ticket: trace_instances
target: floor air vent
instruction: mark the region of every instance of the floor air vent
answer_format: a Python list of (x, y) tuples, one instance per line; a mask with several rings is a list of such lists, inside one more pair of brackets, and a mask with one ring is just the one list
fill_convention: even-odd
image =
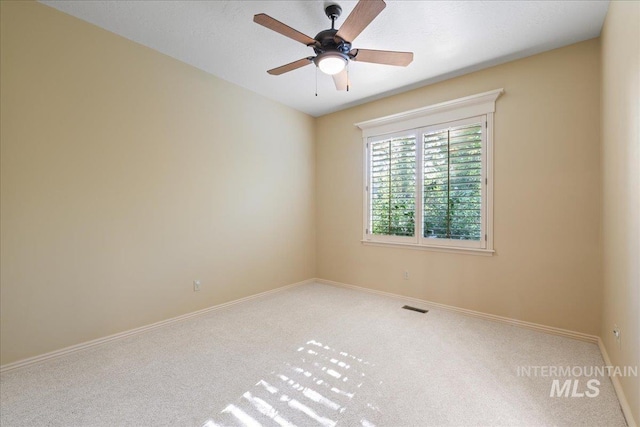
[(418, 308), (405, 305), (405, 306), (401, 307), (404, 309), (414, 311), (421, 313), (426, 313), (429, 311), (427, 310), (426, 310)]

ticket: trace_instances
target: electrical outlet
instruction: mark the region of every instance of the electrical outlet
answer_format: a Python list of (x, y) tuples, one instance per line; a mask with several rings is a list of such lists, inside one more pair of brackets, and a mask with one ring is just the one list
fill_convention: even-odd
[(193, 290), (195, 291), (199, 291), (201, 287), (201, 281), (199, 280), (194, 280), (193, 283)]
[(403, 279), (405, 280), (409, 280), (409, 274), (408, 270), (405, 270), (403, 274)]
[(616, 343), (620, 349), (621, 346), (621, 333), (620, 328), (616, 325), (618, 324), (614, 324), (613, 333), (615, 337)]

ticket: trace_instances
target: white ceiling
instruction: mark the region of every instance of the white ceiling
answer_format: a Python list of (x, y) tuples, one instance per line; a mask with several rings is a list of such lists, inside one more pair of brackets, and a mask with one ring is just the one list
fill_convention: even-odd
[[(267, 75), (267, 70), (313, 54), (312, 49), (252, 22), (253, 14), (264, 13), (312, 37), (331, 25), (324, 13), (324, 6), (335, 2), (318, 0), (296, 1), (113, 1), (41, 0), (41, 2), (194, 66), (226, 80), (314, 116), (318, 116), (389, 95), (515, 59), (599, 36), (608, 7), (608, 1), (411, 1), (387, 0), (387, 7), (355, 41), (352, 47), (414, 52), (414, 61), (406, 68), (364, 63), (350, 63), (350, 92), (336, 91), (331, 77), (318, 72), (318, 97), (314, 96), (316, 71), (312, 65), (278, 76)], [(336, 25), (340, 26), (357, 1), (337, 1), (344, 10)]]

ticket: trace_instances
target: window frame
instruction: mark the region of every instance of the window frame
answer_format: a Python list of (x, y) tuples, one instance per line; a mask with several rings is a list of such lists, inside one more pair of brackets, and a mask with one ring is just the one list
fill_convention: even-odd
[[(503, 88), (429, 106), (356, 124), (362, 131), (364, 168), (363, 169), (363, 204), (362, 243), (366, 245), (390, 246), (458, 253), (467, 253), (481, 255), (490, 255), (494, 253), (493, 240), (493, 125), (496, 99), (504, 92)], [(423, 237), (424, 224), (423, 209), (424, 161), (423, 157), (424, 133), (429, 130), (458, 126), (467, 123), (476, 123), (483, 119), (485, 124), (483, 135), (482, 154), (482, 176), (484, 183), (482, 194), (481, 225), (481, 240), (469, 240), (430, 238)], [(376, 235), (369, 233), (371, 225), (370, 200), (371, 177), (370, 168), (370, 143), (402, 135), (406, 136), (413, 134), (416, 139), (416, 187), (415, 228), (413, 237), (402, 236)]]

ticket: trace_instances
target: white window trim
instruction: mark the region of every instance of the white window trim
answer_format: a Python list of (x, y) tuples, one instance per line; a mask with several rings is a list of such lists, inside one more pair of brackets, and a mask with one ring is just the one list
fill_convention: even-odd
[[(363, 157), (365, 164), (363, 171), (363, 236), (362, 243), (366, 245), (398, 247), (454, 253), (464, 253), (478, 255), (491, 255), (495, 252), (493, 248), (493, 118), (495, 110), (495, 101), (504, 92), (502, 88), (417, 109), (354, 124), (362, 130), (363, 144)], [(440, 124), (467, 119), (477, 116), (486, 116), (485, 145), (483, 164), (486, 180), (486, 207), (482, 214), (487, 216), (483, 222), (486, 239), (486, 243), (484, 248), (465, 247), (464, 245), (456, 246), (440, 242), (436, 245), (430, 245), (425, 242), (429, 240), (419, 236), (416, 228), (416, 237), (378, 236), (374, 239), (367, 232), (369, 221), (369, 199), (368, 195), (369, 177), (369, 157), (368, 143), (369, 139), (402, 132), (408, 133), (413, 131), (418, 132), (427, 127)], [(421, 200), (417, 209), (421, 219)], [(421, 198), (417, 191), (415, 196)]]

